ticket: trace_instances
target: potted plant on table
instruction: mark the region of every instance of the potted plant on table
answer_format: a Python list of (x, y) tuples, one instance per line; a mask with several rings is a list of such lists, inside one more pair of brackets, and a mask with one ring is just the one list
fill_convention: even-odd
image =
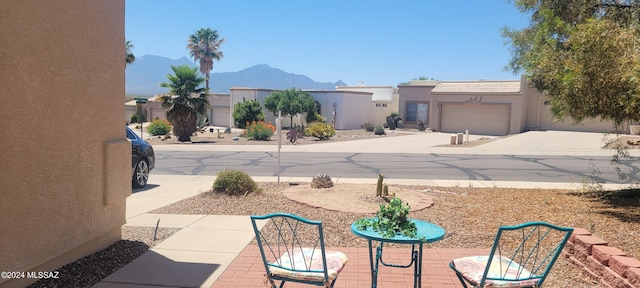
[(366, 218), (358, 220), (355, 224), (357, 229), (362, 230), (366, 230), (369, 226), (375, 231), (379, 233), (386, 238), (391, 238), (398, 234), (408, 237), (417, 237), (417, 229), (416, 224), (408, 220), (408, 215), (410, 211), (410, 207), (408, 204), (404, 204), (400, 198), (393, 197), (387, 205), (381, 205), (374, 218)]

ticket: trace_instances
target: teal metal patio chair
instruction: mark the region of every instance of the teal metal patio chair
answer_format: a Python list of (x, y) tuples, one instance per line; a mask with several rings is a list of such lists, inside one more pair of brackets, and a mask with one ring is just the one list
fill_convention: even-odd
[[(285, 213), (273, 213), (261, 216), (250, 216), (266, 272), (266, 278), (265, 283), (271, 287), (276, 287), (276, 281), (281, 281), (279, 287), (283, 287), (286, 282), (295, 282), (327, 287), (333, 287), (338, 275), (342, 270), (348, 259), (346, 255), (338, 251), (325, 250), (322, 222), (308, 220), (299, 216)], [(262, 230), (258, 229), (256, 222), (262, 220), (268, 221)]]
[(455, 259), (448, 264), (455, 272), (464, 287), (487, 287), (541, 287), (571, 234), (574, 228), (559, 227), (545, 222), (528, 222), (519, 225), (511, 226), (503, 226), (499, 228), (489, 255), (474, 256)]

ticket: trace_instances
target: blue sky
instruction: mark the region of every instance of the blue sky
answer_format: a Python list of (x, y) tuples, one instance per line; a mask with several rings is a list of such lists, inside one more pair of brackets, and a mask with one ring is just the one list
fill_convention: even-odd
[(509, 50), (500, 34), (500, 29), (506, 26), (518, 29), (528, 26), (529, 17), (521, 13), (507, 0), (436, 1), (432, 0), (365, 1), (355, 0), (340, 1), (328, 0), (319, 1), (283, 0), (255, 1), (225, 1), (203, 0), (192, 1), (162, 0), (126, 0), (125, 31), (127, 40), (133, 41), (135, 56), (158, 55), (176, 59), (188, 55), (186, 44), (188, 36), (201, 28), (215, 28), (226, 41), (221, 48), (225, 57), (214, 64), (214, 72), (234, 72), (259, 64), (266, 64), (290, 73), (303, 74), (318, 82), (333, 82), (341, 80), (351, 86), (362, 82), (367, 85), (394, 85), (421, 76), (431, 77), (441, 80), (500, 80), (519, 79), (518, 75), (503, 71), (511, 56)]

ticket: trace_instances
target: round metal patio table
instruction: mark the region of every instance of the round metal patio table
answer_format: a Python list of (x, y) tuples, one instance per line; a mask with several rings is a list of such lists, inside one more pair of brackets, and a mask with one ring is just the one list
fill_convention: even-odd
[[(403, 235), (397, 234), (390, 238), (382, 236), (379, 232), (374, 231), (370, 225), (364, 230), (357, 229), (357, 221), (351, 224), (351, 230), (356, 236), (364, 238), (368, 240), (372, 282), (371, 287), (376, 288), (377, 284), (378, 268), (380, 263), (387, 267), (408, 268), (414, 265), (414, 287), (421, 287), (422, 266), (423, 244), (440, 240), (444, 237), (445, 230), (436, 224), (416, 219), (409, 218), (408, 220), (415, 223), (417, 230), (417, 237), (408, 237)], [(411, 262), (405, 265), (386, 263), (382, 260), (382, 255), (384, 243), (408, 244), (412, 245)], [(380, 242), (376, 249), (375, 264), (374, 261), (372, 240)], [(377, 221), (376, 217), (366, 219), (369, 220)], [(415, 249), (418, 245), (418, 250)]]

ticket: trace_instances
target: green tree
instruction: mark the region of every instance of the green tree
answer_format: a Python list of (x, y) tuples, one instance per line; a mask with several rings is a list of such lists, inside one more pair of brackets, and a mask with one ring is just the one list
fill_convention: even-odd
[(270, 95), (265, 98), (264, 107), (275, 115), (280, 111), (282, 112), (283, 116), (288, 116), (290, 119), (290, 127), (293, 127), (292, 118), (296, 115), (303, 112), (316, 111), (315, 101), (309, 92), (294, 88), (282, 91), (275, 91)]
[(192, 68), (186, 65), (180, 66), (170, 66), (174, 73), (167, 76), (168, 82), (159, 83), (161, 87), (169, 88), (169, 93), (160, 97), (161, 104), (163, 108), (167, 109), (167, 116), (174, 126), (174, 133), (178, 138), (179, 141), (190, 141), (190, 137), (197, 129), (197, 115), (205, 113), (207, 108), (210, 107), (206, 94), (208, 89), (200, 87), (204, 82), (204, 78), (200, 77), (196, 68)]
[(213, 68), (213, 60), (219, 60), (223, 58), (223, 53), (220, 49), (220, 45), (224, 43), (225, 39), (219, 37), (217, 30), (213, 30), (209, 28), (202, 28), (190, 36), (189, 37), (187, 47), (190, 52), (190, 56), (199, 62), (200, 72), (206, 77), (205, 86), (208, 90), (210, 77), (209, 75)]
[(233, 114), (235, 127), (245, 129), (247, 122), (260, 121), (264, 121), (264, 115), (261, 104), (256, 100), (248, 100), (250, 101), (245, 101), (235, 104)]
[(125, 52), (126, 50), (125, 59), (125, 66), (126, 66), (133, 63), (135, 60), (135, 56), (132, 51), (134, 46), (133, 45), (130, 40), (126, 40), (125, 43)]
[(550, 98), (551, 111), (557, 119), (570, 118), (578, 122), (587, 118), (601, 118), (613, 121), (616, 128), (628, 120), (640, 120), (640, 46), (640, 8), (637, 1), (612, 1), (590, 0), (575, 1), (529, 0), (516, 0), (515, 4), (522, 12), (531, 14), (531, 26), (518, 31), (504, 27), (502, 34), (511, 50), (512, 58), (507, 68), (516, 74), (523, 72), (534, 86)]

